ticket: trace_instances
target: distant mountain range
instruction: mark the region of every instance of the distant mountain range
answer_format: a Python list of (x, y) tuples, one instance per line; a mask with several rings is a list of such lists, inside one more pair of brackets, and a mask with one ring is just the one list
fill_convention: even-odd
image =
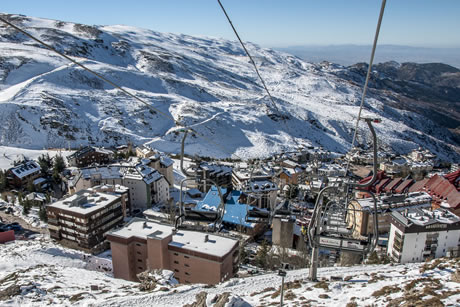
[[(381, 63), (390, 61), (424, 63), (444, 63), (460, 69), (460, 48), (437, 48), (419, 47), (396, 45), (386, 45), (378, 44), (376, 51), (374, 63)], [(325, 60), (331, 62), (347, 66), (361, 62), (369, 62), (372, 46), (370, 45), (323, 45), (313, 46), (296, 46), (274, 49), (290, 53), (310, 62), (320, 62)]]
[[(181, 136), (175, 121), (194, 128), (199, 134), (188, 138), (186, 148), (187, 153), (218, 157), (238, 156), (243, 158), (267, 156), (280, 151), (296, 149), (300, 145), (322, 146), (332, 151), (344, 153), (349, 149), (360, 102), (366, 64), (359, 64), (348, 67), (324, 62), (313, 64), (286, 53), (260, 47), (251, 43), (247, 44), (276, 102), (276, 107), (270, 102), (245, 54), (237, 42), (165, 33), (125, 26), (93, 26), (15, 15), (1, 15), (12, 22), (141, 98), (157, 110), (152, 110), (6, 25), (0, 26), (0, 145), (30, 148), (78, 146), (88, 144), (107, 146), (132, 142), (136, 144), (147, 142), (166, 152), (179, 152)], [(377, 126), (381, 146), (403, 154), (421, 145), (447, 160), (459, 161), (458, 122), (458, 69), (440, 64), (427, 65), (386, 63), (376, 67), (363, 114), (383, 118), (383, 123)], [(359, 142), (367, 143), (369, 134), (364, 124), (360, 128)]]

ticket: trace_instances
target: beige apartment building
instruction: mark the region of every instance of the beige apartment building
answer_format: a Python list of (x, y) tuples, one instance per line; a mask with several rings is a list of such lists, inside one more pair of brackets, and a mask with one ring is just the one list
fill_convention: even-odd
[(135, 218), (122, 228), (108, 233), (107, 237), (111, 245), (114, 277), (138, 282), (137, 274), (147, 270), (158, 269), (167, 269), (173, 271), (176, 279), (181, 283), (195, 283), (216, 284), (234, 276), (238, 269), (239, 255), (239, 241), (211, 234), (187, 230), (176, 230), (171, 226), (144, 219)]

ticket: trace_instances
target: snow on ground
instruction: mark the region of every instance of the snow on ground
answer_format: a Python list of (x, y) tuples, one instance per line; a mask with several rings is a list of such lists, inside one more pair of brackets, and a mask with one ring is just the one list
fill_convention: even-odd
[(17, 160), (23, 156), (31, 160), (37, 160), (39, 156), (48, 153), (52, 157), (60, 154), (64, 157), (66, 157), (75, 151), (61, 150), (45, 150), (47, 149), (40, 150), (36, 150), (20, 148), (4, 146), (0, 146), (0, 168), (5, 170), (10, 168), (14, 166), (13, 164), (15, 160)]
[[(265, 306), (278, 304), (280, 299), (279, 293), (281, 278), (274, 273), (244, 278), (235, 278), (216, 286), (192, 285), (167, 286), (157, 287), (153, 292), (141, 292), (136, 283), (113, 278), (110, 274), (88, 270), (87, 254), (62, 247), (46, 239), (41, 237), (28, 241), (18, 241), (0, 246), (0, 306), (30, 305), (34, 306), (49, 305), (136, 306), (180, 306), (194, 302), (198, 294), (205, 297), (206, 306), (214, 306), (216, 296), (228, 293), (230, 303), (225, 306)], [(318, 274), (320, 282), (307, 281), (308, 269), (288, 271), (285, 280), (284, 303), (288, 306), (311, 305), (316, 306), (343, 306), (355, 302), (357, 306), (386, 306), (390, 304), (427, 305), (440, 306), (439, 301), (446, 306), (459, 306), (460, 302), (460, 259), (440, 259), (427, 263), (418, 263), (403, 265), (369, 265), (365, 266), (320, 268)], [(4, 297), (7, 287), (10, 291), (10, 296)]]

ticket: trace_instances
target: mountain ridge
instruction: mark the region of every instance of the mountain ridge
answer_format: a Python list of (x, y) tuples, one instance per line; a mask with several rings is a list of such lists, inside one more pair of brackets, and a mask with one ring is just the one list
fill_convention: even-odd
[[(322, 146), (332, 151), (344, 153), (349, 149), (360, 100), (361, 86), (337, 73), (343, 66), (307, 63), (293, 56), (247, 43), (247, 47), (253, 56), (277, 104), (280, 113), (273, 108), (244, 52), (236, 42), (209, 38), (158, 32), (126, 26), (89, 26), (60, 21), (14, 15), (2, 15), (65, 54), (72, 57), (146, 101), (155, 108), (188, 126), (192, 126), (200, 135), (187, 139), (187, 153), (218, 157), (236, 156), (246, 158), (268, 156), (279, 151), (296, 149), (299, 144)], [(165, 117), (129, 97), (8, 27), (1, 25), (0, 31), (0, 119), (4, 124), (0, 132), (0, 144), (29, 148), (80, 146), (86, 144), (108, 146), (132, 142), (136, 144), (147, 142), (166, 152), (179, 152), (181, 139), (173, 120)], [(447, 160), (459, 160), (458, 146), (452, 133), (418, 113), (397, 109), (387, 104), (398, 102), (377, 92), (372, 92), (366, 99), (366, 115), (385, 118), (384, 124), (377, 127), (382, 146), (403, 153), (422, 145)], [(363, 125), (360, 129), (361, 141), (366, 142), (368, 134)]]

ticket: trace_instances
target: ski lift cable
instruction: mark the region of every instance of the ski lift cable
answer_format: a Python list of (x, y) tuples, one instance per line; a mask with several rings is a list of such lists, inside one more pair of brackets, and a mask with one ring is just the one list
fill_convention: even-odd
[(243, 160), (241, 157), (234, 153), (223, 145), (219, 144), (192, 128), (187, 126), (174, 118), (149, 104), (148, 102), (136, 96), (112, 81), (111, 81), (95, 71), (89, 68), (68, 56), (59, 51), (50, 45), (24, 30), (10, 22), (2, 17), (0, 17), (0, 21), (10, 26), (16, 30), (42, 45), (53, 52), (66, 59), (72, 63), (80, 67), (105, 82), (118, 89), (125, 94), (131, 97), (145, 105), (150, 109), (170, 120), (180, 129), (186, 129), (201, 137), (211, 144), (219, 148), (232, 156), (234, 156), (241, 160)]
[(268, 89), (265, 82), (260, 73), (255, 62), (249, 52), (239, 35), (231, 20), (222, 4), (220, 0), (217, 0), (231, 27), (241, 45), (249, 59), (255, 70), (257, 75), (259, 78), (273, 106), (283, 121), (289, 133), (292, 137), (297, 146), (301, 145), (297, 142), (296, 138), (290, 133), (290, 131), (289, 126), (288, 126), (285, 118), (278, 107), (273, 98), (273, 97)]
[[(367, 91), (368, 84), (370, 77), (376, 49), (381, 25), (386, 4), (386, 0), (382, 0), (382, 2), (379, 17), (375, 34), (373, 44), (370, 60), (364, 86), (359, 110), (351, 145), (351, 149), (353, 149), (356, 140), (358, 129), (359, 123), (361, 116), (362, 111), (364, 104), (365, 98)], [(346, 169), (346, 173), (348, 172), (350, 161), (348, 158)]]

